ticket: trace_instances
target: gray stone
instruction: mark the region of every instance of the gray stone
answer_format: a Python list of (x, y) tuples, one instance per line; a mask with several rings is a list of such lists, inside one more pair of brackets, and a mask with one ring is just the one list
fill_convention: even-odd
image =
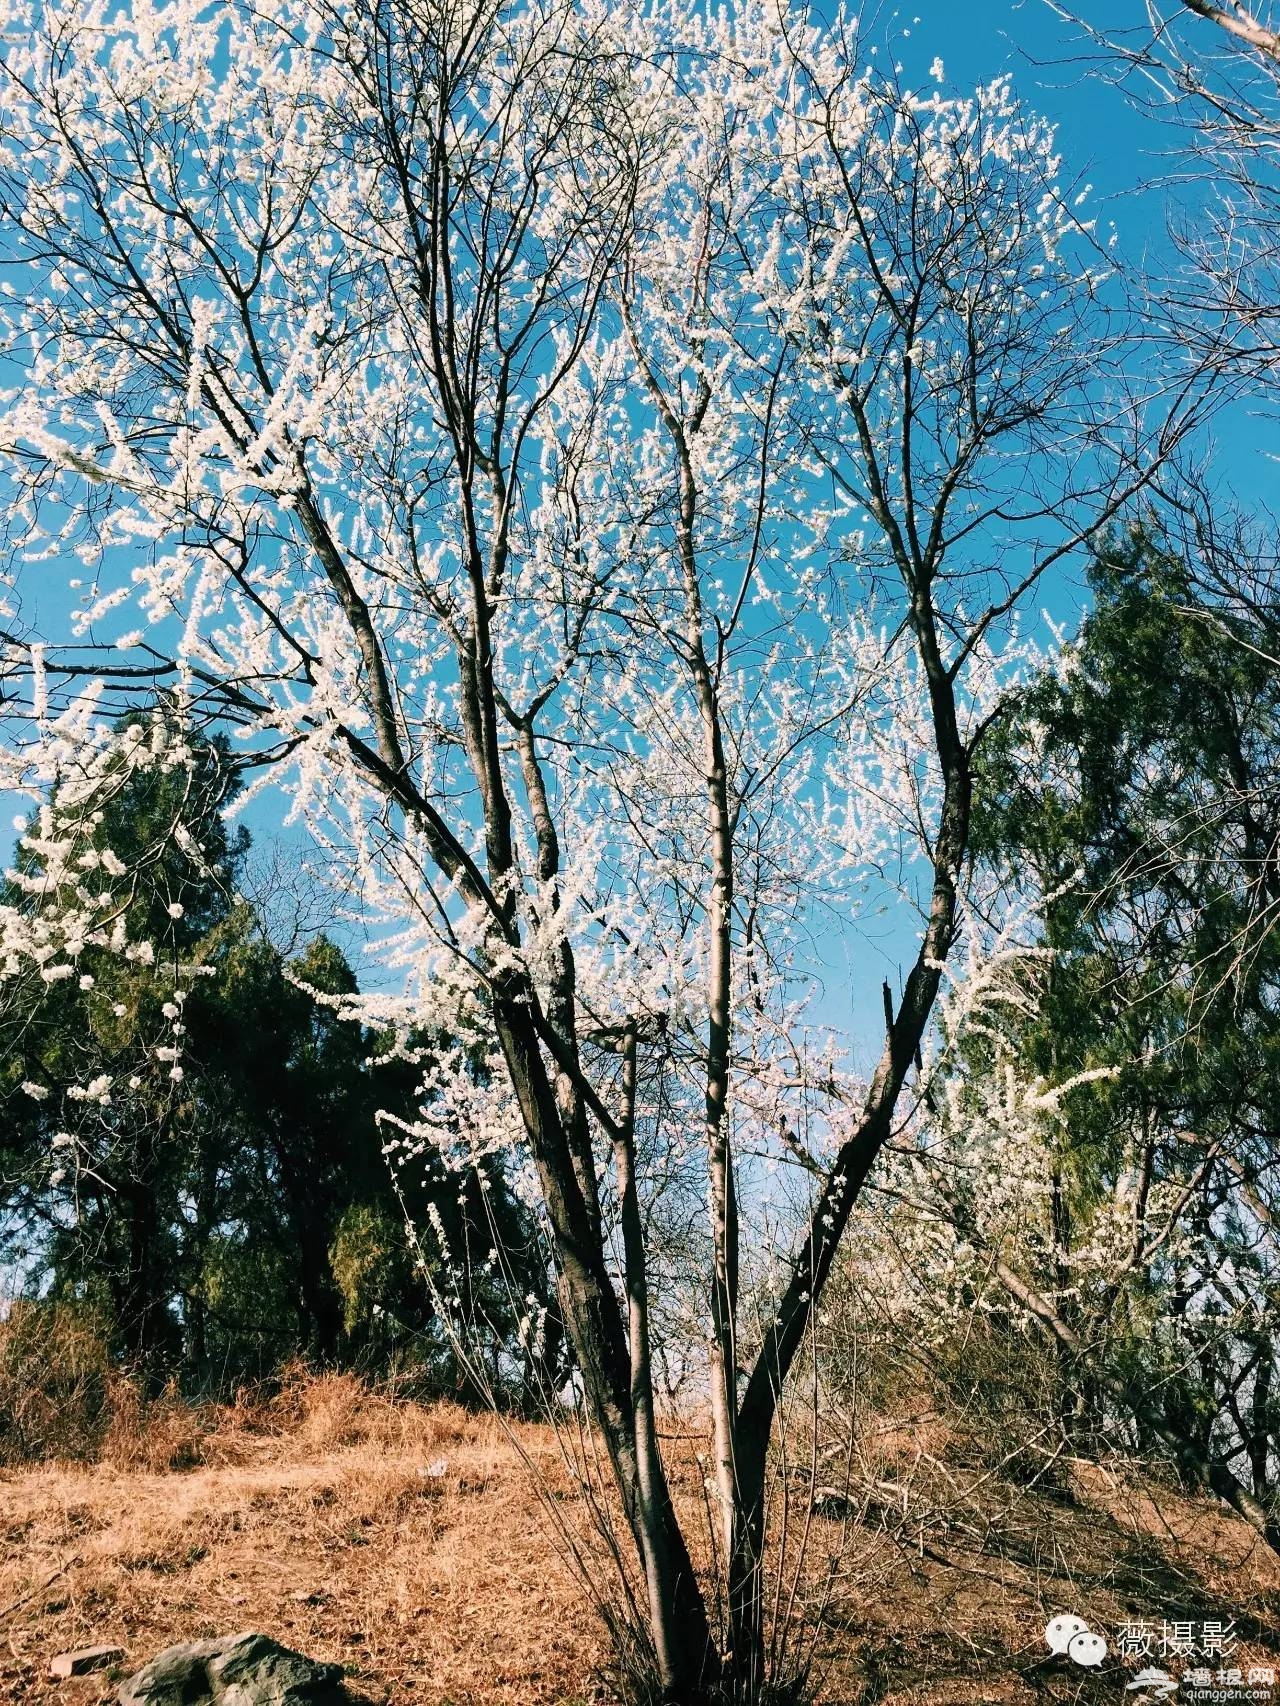
[(348, 1699), (341, 1685), (341, 1667), (311, 1660), (258, 1633), (247, 1632), (210, 1641), (186, 1643), (166, 1650), (119, 1687), (120, 1706), (340, 1706)]

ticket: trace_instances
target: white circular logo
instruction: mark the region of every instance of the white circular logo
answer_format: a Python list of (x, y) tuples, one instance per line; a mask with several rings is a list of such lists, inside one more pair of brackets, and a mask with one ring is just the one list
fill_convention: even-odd
[(1068, 1655), (1076, 1664), (1086, 1667), (1094, 1667), (1102, 1664), (1107, 1655), (1107, 1643), (1103, 1638), (1086, 1629), (1072, 1638), (1067, 1649)]
[(1066, 1654), (1072, 1640), (1078, 1635), (1087, 1632), (1087, 1626), (1083, 1620), (1073, 1615), (1061, 1615), (1052, 1619), (1045, 1627), (1044, 1636), (1049, 1649), (1056, 1654)]
[(1107, 1642), (1090, 1630), (1084, 1620), (1074, 1614), (1062, 1614), (1051, 1619), (1044, 1629), (1045, 1641), (1052, 1653), (1069, 1657), (1075, 1664), (1088, 1668), (1100, 1666), (1108, 1654)]

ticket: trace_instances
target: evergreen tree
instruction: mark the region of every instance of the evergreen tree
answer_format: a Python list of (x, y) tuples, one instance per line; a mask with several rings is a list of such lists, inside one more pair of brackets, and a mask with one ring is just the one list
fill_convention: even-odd
[[(1116, 1075), (1072, 1097), (1050, 1186), (1057, 1271), (1036, 1276), (1090, 1349), (1070, 1370), (1074, 1404), (1097, 1410), (1108, 1373), (1136, 1392), (1159, 1393), (1158, 1414), (1138, 1408), (1139, 1434), (1152, 1446), (1152, 1425), (1187, 1442), (1189, 1460), (1230, 1462), (1264, 1501), (1274, 1496), (1279, 1413), (1273, 1393), (1280, 1289), (1273, 1211), (1280, 1142), (1280, 824), (1280, 676), (1249, 611), (1217, 602), (1156, 533), (1140, 527), (1107, 541), (1090, 573), (1095, 605), (1064, 668), (1047, 672), (1020, 697), (1000, 739), (988, 747), (979, 789), (976, 851), (1041, 901), (1045, 942), (1055, 953), (1038, 1017), (1021, 1035), (1026, 1065), (1050, 1082), (1105, 1066)], [(1117, 1284), (1082, 1284), (1074, 1255), (1104, 1206), (1132, 1199), (1137, 1219), (1178, 1204), (1180, 1237), (1156, 1240)]]
[[(339, 1014), (331, 1002), (356, 992), (356, 977), (337, 945), (320, 935), (290, 964), (268, 941), (252, 908), (239, 895), (250, 838), (227, 830), (223, 813), (235, 790), (225, 742), (215, 739), (176, 750), (173, 763), (125, 773), (84, 827), (82, 865), (113, 856), (130, 871), (121, 914), (131, 953), (85, 946), (72, 977), (50, 981), (31, 971), (0, 986), (0, 1256), (36, 1290), (92, 1303), (112, 1324), (115, 1353), (156, 1389), (171, 1377), (204, 1391), (268, 1372), (299, 1352), (324, 1365), (357, 1361), (375, 1370), (406, 1356), (457, 1384), (448, 1338), (433, 1317), (432, 1294), (406, 1242), (403, 1208), (382, 1153), (379, 1111), (410, 1120), (418, 1106), (420, 1071), (379, 1037)], [(401, 1181), (416, 1215), (430, 1205), (454, 1248), (501, 1243), (518, 1273), (519, 1294), (546, 1284), (530, 1226), (496, 1163), (487, 1169)], [(495, 1272), (474, 1301), (495, 1340), (514, 1346), (518, 1311)], [(23, 907), (30, 891), (14, 879), (0, 903)], [(21, 849), (19, 873), (38, 873), (39, 854)]]

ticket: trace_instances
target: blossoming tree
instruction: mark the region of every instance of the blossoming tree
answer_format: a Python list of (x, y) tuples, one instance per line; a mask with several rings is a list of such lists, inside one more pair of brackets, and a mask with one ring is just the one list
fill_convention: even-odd
[[(64, 809), (92, 812), (99, 779), (120, 769), (111, 705), (155, 681), (194, 725), (227, 729), (259, 787), (275, 785), (388, 920), (405, 992), (361, 1005), (365, 1015), (462, 1040), (432, 1057), (418, 1121), (389, 1128), (401, 1160), (428, 1143), (526, 1146), (552, 1238), (561, 1309), (643, 1573), (648, 1663), (662, 1699), (757, 1698), (766, 1681), (766, 1463), (778, 1406), (859, 1191), (893, 1127), (961, 921), (975, 748), (997, 707), (1010, 619), (1035, 581), (1131, 495), (1186, 423), (1167, 411), (1154, 438), (1126, 399), (1119, 328), (1105, 308), (1111, 262), (1060, 183), (1052, 135), (999, 81), (964, 99), (945, 92), (938, 63), (917, 90), (843, 19), (828, 27), (752, 0), (711, 18), (678, 0), (640, 7), (589, 0), (298, 0), (206, 10), (188, 0), (3, 0), (0, 177), (12, 374), (3, 427), (15, 568), (3, 673), (15, 699), (4, 781), (19, 791), (58, 775)], [(647, 1205), (670, 1168), (705, 1169), (705, 1326), (725, 1623), (714, 1629), (659, 1446), (651, 1351)], [(864, 1075), (816, 1024), (827, 933), (855, 926), (874, 874), (897, 870), (920, 918), (878, 1058)], [(112, 941), (113, 882), (57, 860), (66, 825), (43, 824), (43, 907), (5, 917), (5, 965), (74, 963), (80, 943)], [(785, 1168), (801, 1180), (801, 1235), (777, 1260), (763, 1320), (743, 1312), (742, 1253), (766, 1242), (768, 1182)], [(45, 586), (75, 560), (84, 584), (61, 629), (45, 626)]]

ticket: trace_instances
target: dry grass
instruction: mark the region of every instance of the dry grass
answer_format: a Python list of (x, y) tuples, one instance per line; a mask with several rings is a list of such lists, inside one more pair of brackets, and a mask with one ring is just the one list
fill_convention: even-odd
[[(130, 1670), (174, 1641), (254, 1628), (347, 1668), (353, 1699), (435, 1706), (533, 1706), (598, 1698), (602, 1642), (519, 1456), (531, 1457), (554, 1507), (575, 1522), (581, 1503), (550, 1430), (520, 1424), (512, 1441), (499, 1422), (447, 1405), (424, 1407), (367, 1391), (351, 1378), (296, 1374), (273, 1400), (194, 1415), (172, 1401), (134, 1419), (121, 1409), (98, 1466), (44, 1466), (0, 1472), (0, 1701), (96, 1706), (115, 1698), (111, 1678), (47, 1681), (48, 1658), (63, 1648), (109, 1640), (125, 1647)], [(1042, 1700), (1119, 1706), (1127, 1678), (1115, 1663), (1091, 1674), (1048, 1659), (1039, 1633), (1048, 1616), (1070, 1609), (1106, 1633), (1126, 1619), (1235, 1618), (1243, 1640), (1236, 1663), (1279, 1662), (1280, 1567), (1234, 1519), (1114, 1468), (1063, 1462), (1047, 1486), (1030, 1492), (994, 1474), (936, 1423), (895, 1421), (876, 1428), (844, 1507), (809, 1518), (807, 1566), (796, 1596), (817, 1633), (824, 1700), (866, 1706), (962, 1706)], [(676, 1478), (682, 1503), (699, 1495), (692, 1443)], [(798, 1490), (791, 1500), (792, 1525), (810, 1503)]]
[[(48, 1659), (57, 1650), (109, 1640), (125, 1647), (131, 1668), (173, 1642), (255, 1627), (317, 1657), (343, 1663), (355, 1698), (512, 1706), (564, 1700), (570, 1679), (587, 1677), (598, 1657), (594, 1631), (577, 1610), (573, 1586), (545, 1536), (537, 1500), (499, 1423), (444, 1404), (426, 1409), (363, 1393), (355, 1381), (333, 1376), (284, 1393), (268, 1413), (228, 1411), (199, 1438), (200, 1466), (178, 1473), (114, 1466), (41, 1467), (0, 1475), (0, 1605), (39, 1589), (3, 1619), (0, 1637), (0, 1700), (107, 1702), (115, 1691), (102, 1677), (58, 1685), (46, 1679)], [(522, 1443), (557, 1474), (553, 1441), (526, 1427)]]

